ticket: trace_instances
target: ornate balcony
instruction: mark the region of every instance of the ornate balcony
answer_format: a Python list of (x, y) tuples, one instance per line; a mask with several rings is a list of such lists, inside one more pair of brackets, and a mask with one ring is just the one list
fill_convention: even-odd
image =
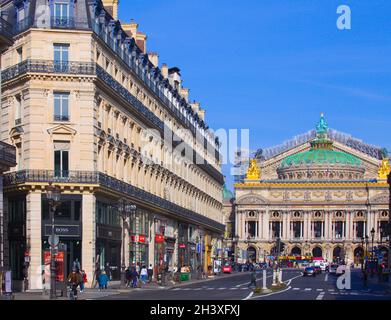
[(0, 52), (2, 51), (7, 47), (13, 44), (13, 37), (12, 26), (8, 22), (1, 18), (0, 19)]
[(13, 146), (6, 143), (0, 141), (0, 173), (7, 171), (12, 167), (16, 166), (16, 148)]
[(50, 60), (40, 60), (28, 59), (18, 64), (8, 68), (2, 71), (2, 81), (5, 82), (22, 75), (30, 72), (39, 73), (53, 73), (74, 74), (91, 75), (95, 75), (96, 71), (95, 64), (90, 62), (74, 62), (76, 61), (61, 62)]
[(224, 232), (225, 226), (213, 220), (188, 209), (187, 209), (132, 185), (112, 177), (97, 171), (62, 171), (40, 170), (23, 170), (10, 173), (4, 174), (4, 187), (13, 186), (25, 183), (47, 183), (51, 182), (55, 183), (76, 184), (94, 184), (100, 187), (106, 188), (125, 195), (146, 205), (150, 205), (161, 209), (175, 215), (179, 219), (183, 219), (196, 224), (201, 224), (222, 233)]

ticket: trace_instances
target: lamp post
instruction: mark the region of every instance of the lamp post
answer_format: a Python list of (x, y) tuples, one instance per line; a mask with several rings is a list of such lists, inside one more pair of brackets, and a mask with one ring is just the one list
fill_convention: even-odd
[(60, 202), (61, 196), (61, 192), (59, 187), (57, 186), (54, 187), (51, 182), (46, 188), (46, 196), (48, 200), (49, 204), (49, 209), (51, 216), (51, 235), (50, 256), (50, 299), (56, 299), (56, 268), (54, 244), (55, 230), (55, 213), (56, 209)]
[(365, 253), (364, 244), (365, 239), (363, 236), (361, 240), (362, 248), (363, 252), (362, 257), (361, 268), (363, 272), (364, 269)]
[[(365, 256), (368, 257), (368, 250), (369, 238), (367, 234), (365, 237), (365, 243), (366, 245), (365, 254), (366, 252)], [(367, 263), (365, 263), (365, 267), (367, 267)]]
[(122, 253), (121, 274), (121, 285), (120, 283), (121, 288), (126, 288), (125, 270), (126, 266), (125, 261), (125, 226), (126, 220), (130, 217), (131, 213), (135, 211), (137, 209), (136, 205), (132, 204), (126, 200), (121, 198), (118, 202), (117, 207), (118, 213), (122, 219)]
[(371, 231), (370, 230), (371, 235), (372, 243), (371, 260), (374, 261), (374, 242), (375, 230), (373, 227)]

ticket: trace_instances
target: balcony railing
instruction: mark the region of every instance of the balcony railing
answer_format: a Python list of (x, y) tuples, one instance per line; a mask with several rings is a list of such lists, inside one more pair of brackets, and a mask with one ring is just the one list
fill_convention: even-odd
[(69, 121), (70, 118), (69, 115), (54, 115), (54, 121), (58, 121), (65, 122)]
[(50, 60), (40, 60), (28, 59), (18, 64), (8, 68), (2, 71), (2, 81), (5, 82), (10, 80), (21, 75), (25, 74), (29, 72), (42, 73), (53, 73), (76, 74), (91, 75), (95, 75), (96, 73), (95, 63), (87, 62), (76, 62), (74, 61), (62, 62)]
[(137, 200), (145, 204), (149, 204), (172, 213), (181, 218), (211, 227), (220, 232), (224, 232), (225, 226), (213, 220), (188, 209), (182, 207), (139, 188), (100, 172), (94, 171), (62, 171), (40, 170), (23, 170), (9, 173), (4, 175), (4, 186), (11, 186), (21, 184), (28, 182), (43, 183), (67, 183), (90, 184), (95, 184), (112, 190), (128, 196)]
[(12, 167), (16, 165), (16, 148), (13, 146), (6, 143), (0, 141), (0, 164), (4, 165), (2, 166)]
[(11, 40), (13, 36), (12, 25), (6, 21), (2, 18), (0, 16), (0, 35), (5, 37), (11, 41)]

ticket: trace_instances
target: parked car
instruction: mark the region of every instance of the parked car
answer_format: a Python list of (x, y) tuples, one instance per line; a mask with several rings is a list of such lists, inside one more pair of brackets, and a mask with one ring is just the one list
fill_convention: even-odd
[(232, 273), (232, 266), (229, 264), (225, 264), (222, 269), (222, 272), (225, 273), (230, 273), (228, 274)]
[(317, 274), (321, 274), (322, 272), (322, 270), (320, 266), (314, 266), (315, 273)]
[(329, 269), (329, 273), (332, 274), (336, 274), (336, 273), (338, 266), (337, 264), (332, 264)]
[(303, 276), (316, 276), (315, 268), (313, 267), (306, 267), (303, 272)]

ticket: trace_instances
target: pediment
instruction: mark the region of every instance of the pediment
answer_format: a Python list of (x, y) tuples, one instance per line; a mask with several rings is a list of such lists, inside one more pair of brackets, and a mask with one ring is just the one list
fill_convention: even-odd
[(241, 205), (260, 205), (267, 204), (267, 201), (262, 197), (258, 195), (252, 194), (248, 194), (250, 195), (245, 195), (238, 199), (237, 203)]
[(66, 125), (57, 125), (57, 126), (50, 128), (47, 130), (48, 132), (51, 136), (55, 135), (59, 135), (72, 136), (76, 135), (77, 131), (70, 127)]

